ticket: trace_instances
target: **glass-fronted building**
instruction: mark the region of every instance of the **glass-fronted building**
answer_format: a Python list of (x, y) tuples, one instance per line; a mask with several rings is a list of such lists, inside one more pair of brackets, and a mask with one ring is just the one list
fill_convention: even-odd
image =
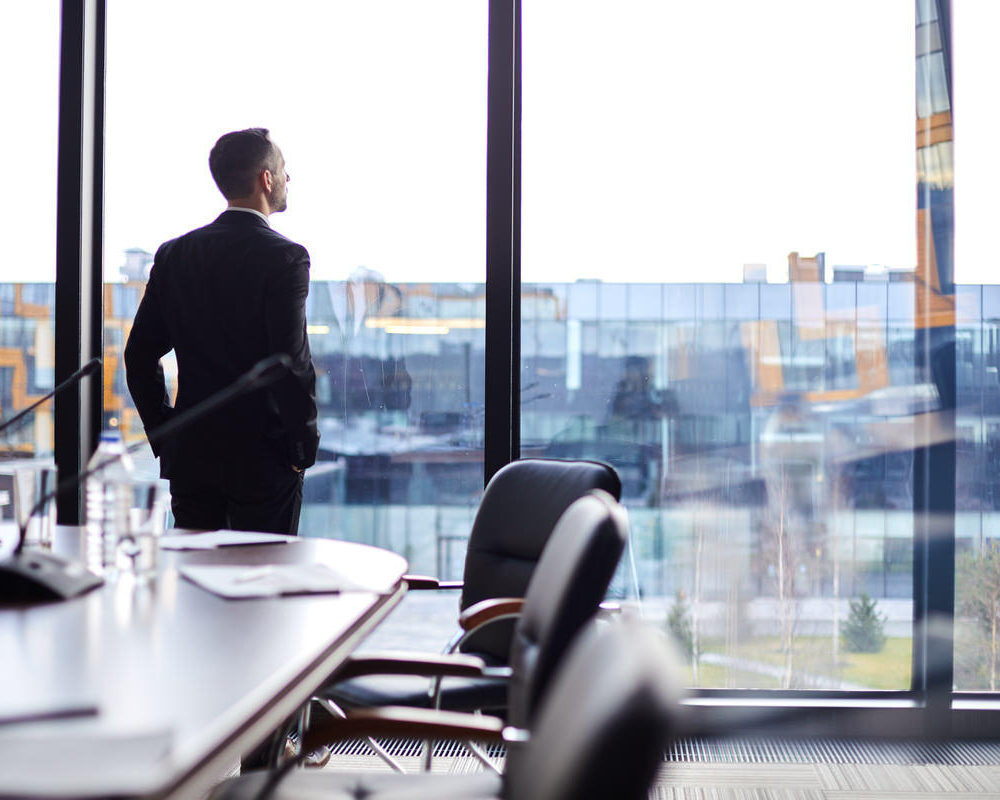
[[(913, 420), (939, 412), (941, 403), (933, 378), (913, 366), (914, 282), (908, 273), (869, 276), (841, 271), (833, 283), (620, 284), (592, 281), (522, 287), (521, 456), (599, 459), (618, 469), (632, 523), (631, 550), (614, 588), (621, 597), (641, 598), (646, 613), (666, 625), (680, 613), (696, 640), (699, 685), (902, 689), (907, 685), (913, 620), (913, 455), (920, 433)], [(323, 437), (317, 466), (307, 472), (302, 533), (373, 543), (403, 552), (416, 570), (460, 578), (465, 539), (483, 482), (484, 286), (473, 284), (391, 284), (364, 273), (347, 282), (314, 281), (307, 308)], [(1000, 539), (1000, 494), (995, 479), (1000, 448), (1000, 286), (959, 286), (956, 360), (958, 395), (955, 536), (959, 559), (972, 559)], [(52, 365), (39, 357), (52, 337), (52, 286), (6, 283), (0, 346), (0, 408), (15, 412), (52, 385)], [(144, 285), (138, 281), (106, 285), (104, 424), (119, 427), (132, 442), (144, 435), (125, 386), (121, 351)], [(875, 684), (857, 684), (835, 651), (853, 602), (864, 595), (875, 600), (894, 654), (892, 668)], [(51, 414), (43, 409), (7, 443), (22, 455), (44, 455), (50, 438)], [(987, 687), (983, 638), (972, 635), (955, 681), (964, 688)], [(768, 668), (767, 646), (798, 655), (780, 676)]]

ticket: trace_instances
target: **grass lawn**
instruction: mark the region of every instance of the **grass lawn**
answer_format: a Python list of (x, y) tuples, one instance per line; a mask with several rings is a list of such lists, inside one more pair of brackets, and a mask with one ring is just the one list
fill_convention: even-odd
[(909, 637), (890, 637), (880, 653), (841, 653), (842, 676), (844, 680), (865, 685), (875, 689), (909, 689), (911, 677), (912, 641)]
[[(818, 676), (877, 690), (909, 689), (911, 661), (911, 639), (907, 637), (889, 638), (881, 652), (868, 654), (846, 652), (842, 640), (838, 665), (832, 663), (831, 641), (829, 637), (797, 637), (794, 642), (793, 671), (798, 677), (793, 679), (792, 688), (809, 688), (809, 683), (803, 675)], [(780, 683), (776, 677), (747, 669), (744, 665), (730, 669), (724, 665), (701, 664), (699, 685), (703, 687), (778, 688)], [(785, 665), (777, 637), (761, 637), (738, 645), (733, 652), (727, 653), (721, 640), (704, 642), (703, 651), (778, 667)], [(693, 680), (693, 674), (689, 671), (689, 679)]]
[[(775, 689), (779, 688), (778, 680), (768, 676), (712, 664), (701, 664), (699, 668), (699, 679), (696, 685), (701, 688), (756, 688)], [(687, 664), (684, 675), (684, 685), (688, 687), (695, 687), (693, 668)]]

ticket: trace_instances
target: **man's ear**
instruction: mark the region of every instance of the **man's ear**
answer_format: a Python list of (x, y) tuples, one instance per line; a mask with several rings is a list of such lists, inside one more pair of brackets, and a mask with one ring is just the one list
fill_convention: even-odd
[(262, 187), (268, 195), (272, 190), (274, 181), (274, 177), (270, 171), (265, 169), (260, 174), (259, 180)]

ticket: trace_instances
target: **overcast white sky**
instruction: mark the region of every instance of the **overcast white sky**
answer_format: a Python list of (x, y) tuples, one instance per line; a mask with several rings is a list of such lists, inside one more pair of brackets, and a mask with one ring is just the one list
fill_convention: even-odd
[[(698, 3), (620, 0), (613, 7), (590, 0), (524, 0), (523, 280), (740, 281), (743, 263), (766, 263), (772, 280), (784, 280), (787, 253), (826, 251), (828, 264), (912, 265), (915, 261), (913, 0), (702, 0)], [(310, 248), (314, 279), (342, 279), (362, 265), (396, 281), (484, 280), (486, 0), (371, 0), (347, 2), (216, 0), (109, 0), (106, 207), (106, 275), (115, 277), (126, 247), (148, 248), (211, 219), (224, 207), (207, 171), (207, 153), (219, 133), (264, 124), (284, 150), (292, 180), (287, 213), (273, 217), (273, 226)], [(0, 218), (8, 230), (0, 280), (53, 279), (58, 39), (58, 3), (0, 5), (7, 44), (0, 52), (5, 120), (0, 141), (17, 178), (0, 197)], [(994, 85), (999, 69), (1000, 4), (994, 0), (955, 0), (956, 278), (964, 283), (998, 282), (995, 233), (1000, 215), (1000, 127)]]

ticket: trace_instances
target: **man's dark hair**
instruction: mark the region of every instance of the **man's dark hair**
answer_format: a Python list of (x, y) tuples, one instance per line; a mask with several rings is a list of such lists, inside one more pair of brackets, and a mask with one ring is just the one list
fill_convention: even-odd
[(250, 128), (243, 130), (227, 133), (220, 137), (210, 152), (209, 163), (211, 174), (223, 196), (228, 200), (246, 197), (253, 193), (255, 183), (258, 176), (265, 169), (275, 174), (279, 167), (279, 158), (277, 149), (269, 137), (268, 128)]

